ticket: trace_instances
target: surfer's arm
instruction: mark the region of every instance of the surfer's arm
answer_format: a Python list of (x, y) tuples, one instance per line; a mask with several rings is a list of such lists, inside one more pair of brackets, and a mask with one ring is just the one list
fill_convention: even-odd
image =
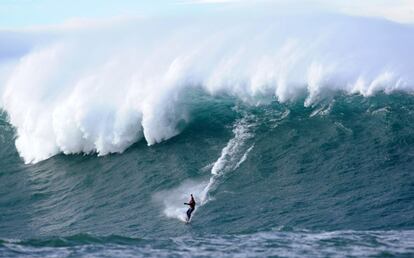
[(189, 205), (189, 203), (184, 203), (185, 205)]

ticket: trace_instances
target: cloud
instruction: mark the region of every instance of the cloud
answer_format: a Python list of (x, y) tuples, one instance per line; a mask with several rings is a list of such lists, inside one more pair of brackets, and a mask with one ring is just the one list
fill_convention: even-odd
[(362, 1), (358, 0), (338, 0), (334, 1), (328, 0), (301, 0), (293, 2), (286, 0), (258, 0), (254, 1), (248, 0), (190, 0), (181, 3), (194, 4), (224, 4), (235, 3), (252, 6), (263, 4), (269, 5), (269, 4), (277, 8), (282, 7), (288, 9), (301, 7), (313, 10), (317, 9), (326, 11), (337, 12), (357, 16), (378, 17), (402, 23), (414, 23), (414, 1), (410, 0), (366, 0)]
[(60, 34), (72, 31), (76, 32), (79, 31), (95, 30), (112, 28), (121, 26), (142, 20), (145, 17), (137, 16), (125, 16), (115, 16), (107, 18), (90, 18), (76, 17), (68, 19), (61, 23), (44, 25), (45, 24), (28, 26), (23, 28), (11, 29), (0, 29), (0, 40), (1, 38), (1, 33), (7, 32), (16, 33), (14, 32), (25, 33), (38, 33), (49, 34)]
[(374, 1), (370, 0), (365, 2), (361, 1), (357, 3), (338, 4), (338, 9), (347, 14), (354, 15), (363, 16), (378, 17), (382, 17), (390, 20), (399, 22), (404, 23), (414, 23), (414, 1), (408, 0)]

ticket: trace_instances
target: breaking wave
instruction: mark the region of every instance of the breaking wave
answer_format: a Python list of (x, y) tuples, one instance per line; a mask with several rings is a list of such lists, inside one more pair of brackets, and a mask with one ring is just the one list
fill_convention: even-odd
[(414, 65), (414, 27), (377, 19), (332, 15), (326, 15), (294, 17), (288, 16), (253, 16), (248, 19), (233, 17), (204, 17), (192, 20), (180, 19), (159, 20), (155, 19), (139, 19), (80, 29), (66, 29), (50, 32), (31, 32), (26, 34), (45, 34), (48, 40), (36, 41), (27, 36), (24, 40), (30, 47), (0, 63), (0, 80), (1, 106), (8, 114), (10, 123), (16, 128), (16, 146), (20, 155), (26, 163), (35, 163), (57, 154), (94, 153), (101, 155), (112, 153), (121, 153), (134, 143), (144, 138), (148, 145), (156, 144), (179, 134), (192, 119), (190, 115), (195, 104), (188, 96), (190, 91), (200, 91), (209, 96), (231, 96), (251, 105), (259, 105), (275, 99), (280, 102), (303, 101), (305, 106), (311, 106), (339, 93), (371, 96), (379, 92), (388, 93), (398, 91), (410, 93), (414, 90), (414, 76), (412, 72)]

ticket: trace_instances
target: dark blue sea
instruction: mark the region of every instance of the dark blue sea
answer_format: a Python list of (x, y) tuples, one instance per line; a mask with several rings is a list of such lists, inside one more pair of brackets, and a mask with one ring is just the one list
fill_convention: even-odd
[[(82, 21), (49, 27), (20, 30), (0, 30), (0, 257), (414, 257), (414, 27), (380, 19), (329, 14), (325, 15), (280, 16), (258, 12), (254, 15), (228, 15), (159, 19), (119, 19), (103, 22)], [(185, 223), (190, 194), (194, 195), (197, 205), (190, 222)]]
[[(414, 115), (414, 96), (396, 93), (389, 95), (381, 94), (368, 98), (357, 96), (338, 96), (326, 103), (307, 108), (300, 104), (281, 104), (274, 102), (258, 107), (247, 106), (231, 98), (208, 98), (197, 95), (192, 97), (192, 119), (181, 134), (162, 143), (149, 147), (143, 142), (135, 143), (123, 153), (99, 157), (95, 155), (58, 155), (36, 164), (24, 165), (14, 145), (15, 130), (8, 122), (7, 114), (3, 112), (0, 122), (1, 147), (0, 160), (0, 257), (127, 257), (144, 256), (165, 257), (200, 256), (251, 257), (274, 256), (341, 257), (345, 256), (410, 257), (414, 254)], [(194, 194), (198, 205), (190, 223), (186, 224), (182, 221), (186, 208), (182, 203), (187, 201), (190, 193)]]

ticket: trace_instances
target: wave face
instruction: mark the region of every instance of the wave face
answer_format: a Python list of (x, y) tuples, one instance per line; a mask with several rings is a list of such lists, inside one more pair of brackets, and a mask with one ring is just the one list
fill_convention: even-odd
[[(188, 114), (189, 120), (182, 133), (164, 142), (149, 147), (142, 141), (131, 146), (124, 153), (99, 157), (92, 155), (58, 155), (33, 165), (22, 164), (13, 140), (18, 130), (8, 123), (7, 113), (2, 113), (0, 121), (1, 143), (0, 156), (0, 256), (13, 257), (26, 256), (30, 257), (113, 256), (125, 257), (138, 255), (147, 256), (269, 256), (276, 255), (284, 257), (310, 256), (314, 257), (371, 256), (413, 256), (414, 180), (412, 170), (414, 166), (414, 96), (403, 92), (389, 94), (381, 93), (368, 97), (357, 95), (339, 94), (308, 107), (303, 106), (306, 96), (294, 102), (282, 103), (275, 101), (257, 106), (246, 103), (235, 96), (211, 96), (202, 90), (188, 91), (182, 98), (190, 107)], [(189, 225), (183, 223), (186, 202), (190, 193), (194, 193), (198, 206)]]
[[(7, 39), (0, 47), (0, 257), (25, 257), (178, 256), (280, 256), (285, 257), (414, 256), (414, 94), (414, 27), (375, 19), (326, 14), (294, 16), (258, 13), (250, 16), (226, 15), (204, 16), (200, 18), (136, 19), (23, 31), (0, 31), (0, 39)], [(191, 192), (195, 196), (197, 207), (189, 224), (184, 224), (187, 200)]]
[(266, 103), (275, 99), (281, 103), (300, 100), (306, 106), (311, 106), (337, 94), (360, 94), (364, 96), (371, 96), (379, 92), (391, 93), (397, 91), (412, 92), (414, 83), (412, 68), (414, 64), (414, 27), (379, 20), (335, 15), (303, 15), (299, 17), (256, 14), (247, 19), (235, 15), (230, 17), (216, 16), (189, 20), (183, 19), (156, 20), (146, 19), (108, 23), (81, 28), (66, 28), (29, 32), (16, 32), (12, 38), (9, 32), (2, 32), (2, 36), (11, 40), (1, 52), (9, 53), (0, 64), (0, 80), (1, 106), (8, 114), (10, 123), (16, 128), (15, 144), (20, 155), (26, 163), (35, 163), (59, 154), (96, 153), (100, 155), (124, 152), (128, 147), (144, 138), (148, 145), (159, 143), (179, 134), (192, 119), (190, 115), (195, 104), (188, 99), (187, 92), (200, 91), (211, 96), (232, 96), (244, 102), (256, 105)]

